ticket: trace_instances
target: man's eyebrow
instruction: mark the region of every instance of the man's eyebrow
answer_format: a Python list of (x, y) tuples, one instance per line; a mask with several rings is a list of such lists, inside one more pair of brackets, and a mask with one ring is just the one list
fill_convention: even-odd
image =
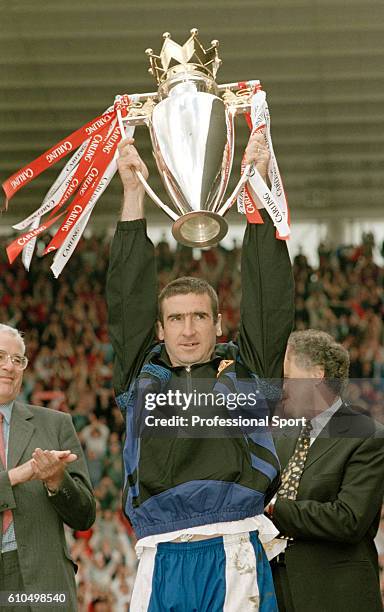
[(210, 313), (206, 311), (193, 311), (191, 312), (172, 312), (168, 314), (166, 318), (168, 319), (176, 316), (180, 316), (184, 317), (190, 315), (198, 315), (210, 317)]
[(210, 313), (206, 311), (195, 311), (192, 313), (190, 314), (196, 314), (206, 316), (210, 317)]

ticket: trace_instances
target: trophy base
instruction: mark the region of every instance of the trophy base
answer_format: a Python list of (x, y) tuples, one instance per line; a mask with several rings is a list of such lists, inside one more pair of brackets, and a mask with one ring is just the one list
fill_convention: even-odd
[(217, 245), (220, 240), (227, 234), (228, 228), (227, 222), (221, 216), (216, 213), (205, 211), (194, 211), (185, 214), (175, 221), (172, 227), (172, 234), (177, 241), (185, 246), (201, 248)]

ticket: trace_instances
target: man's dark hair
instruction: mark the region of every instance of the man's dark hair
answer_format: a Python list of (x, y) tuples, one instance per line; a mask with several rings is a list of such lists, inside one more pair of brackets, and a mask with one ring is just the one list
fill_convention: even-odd
[(348, 377), (350, 361), (348, 351), (329, 334), (325, 332), (313, 329), (293, 332), (288, 339), (288, 349), (293, 351), (295, 361), (299, 367), (308, 368), (319, 365), (324, 368), (324, 379), (328, 386), (336, 393), (340, 393), (346, 384)]
[(163, 317), (162, 306), (165, 299), (178, 295), (185, 295), (191, 293), (199, 295), (207, 294), (209, 296), (211, 303), (213, 320), (215, 324), (218, 318), (219, 306), (217, 293), (207, 281), (194, 277), (181, 277), (167, 284), (160, 293), (158, 299), (158, 318), (163, 326)]

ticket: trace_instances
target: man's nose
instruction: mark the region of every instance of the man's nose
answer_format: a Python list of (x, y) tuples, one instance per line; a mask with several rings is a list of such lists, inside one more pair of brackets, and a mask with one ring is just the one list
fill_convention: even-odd
[(184, 319), (183, 335), (187, 336), (191, 336), (194, 335), (195, 331), (194, 324), (192, 317), (188, 316), (187, 315)]

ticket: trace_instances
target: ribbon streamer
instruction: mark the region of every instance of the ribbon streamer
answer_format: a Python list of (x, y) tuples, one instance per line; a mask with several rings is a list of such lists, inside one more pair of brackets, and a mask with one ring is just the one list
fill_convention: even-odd
[[(113, 160), (111, 161), (89, 200), (82, 214), (75, 224), (72, 230), (65, 239), (55, 255), (51, 269), (55, 277), (58, 277), (75, 249), (81, 237), (96, 203), (109, 184), (117, 170), (116, 157), (117, 159), (117, 152), (116, 150)], [(127, 126), (122, 136), (132, 138), (135, 130), (135, 126)]]
[(24, 248), (29, 241), (46, 230), (52, 225), (61, 217), (63, 213), (61, 213), (44, 224), (40, 225), (34, 229), (32, 229), (18, 238), (9, 245), (6, 250), (9, 261), (11, 265), (16, 258)]
[[(252, 99), (251, 106), (251, 117), (247, 116), (247, 121), (251, 127), (252, 134), (258, 131), (265, 130), (265, 136), (270, 155), (268, 167), (268, 174), (271, 185), (270, 190), (255, 167), (251, 169), (249, 184), (258, 198), (264, 205), (276, 228), (276, 238), (286, 240), (290, 234), (288, 205), (282, 181), (272, 143), (269, 112), (265, 92), (257, 87)], [(258, 210), (257, 206), (247, 185), (238, 198), (238, 211), (247, 216), (249, 223), (263, 223), (262, 218)], [(246, 165), (243, 159), (242, 168)]]
[(8, 202), (16, 192), (35, 178), (45, 170), (55, 164), (79, 146), (87, 138), (91, 135), (98, 132), (104, 128), (106, 124), (110, 123), (115, 115), (113, 112), (107, 112), (102, 115), (94, 119), (65, 138), (45, 152), (26, 166), (15, 173), (2, 184)]
[(67, 210), (66, 218), (43, 253), (44, 255), (58, 248), (62, 244), (66, 237), (83, 213), (90, 199), (94, 193), (102, 178), (106, 169), (114, 155), (116, 148), (122, 137), (116, 121), (114, 121), (114, 128), (111, 134), (106, 136), (103, 141), (101, 151), (96, 155), (94, 160), (79, 188), (70, 206)]
[[(22, 251), (23, 264), (28, 271), (36, 244), (37, 237), (51, 227), (65, 214), (64, 221), (56, 232), (42, 255), (57, 249), (51, 270), (58, 277), (74, 250), (85, 228), (96, 203), (112, 179), (117, 169), (116, 159), (117, 145), (125, 135), (132, 136), (135, 128), (130, 126), (122, 133), (117, 122), (117, 108), (120, 116), (126, 116), (131, 100), (125, 95), (116, 97), (115, 105), (64, 139), (26, 166), (7, 179), (3, 185), (8, 200), (20, 189), (48, 167), (56, 163), (74, 149), (78, 148), (67, 163), (47, 193), (40, 207), (22, 221), (14, 225), (14, 229), (24, 230), (24, 233), (7, 246), (8, 258), (11, 264)], [(41, 219), (46, 213), (50, 213), (46, 222), (41, 225)], [(67, 204), (66, 210), (58, 213)]]

